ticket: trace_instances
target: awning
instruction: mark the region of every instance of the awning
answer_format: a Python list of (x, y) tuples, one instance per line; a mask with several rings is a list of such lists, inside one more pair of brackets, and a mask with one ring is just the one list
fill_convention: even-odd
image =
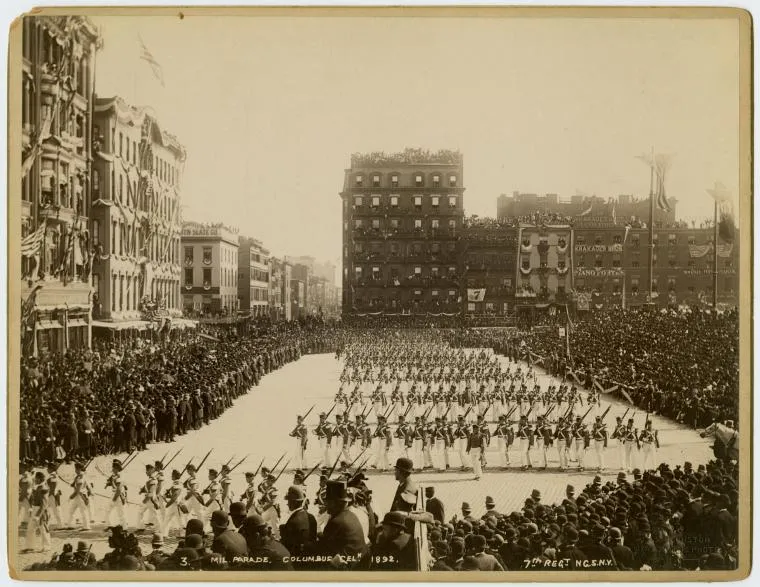
[(88, 326), (88, 322), (86, 320), (82, 319), (69, 319), (67, 323), (69, 327), (77, 327), (82, 326), (86, 327)]
[(39, 330), (59, 328), (63, 328), (62, 327), (61, 323), (56, 320), (38, 320), (36, 324), (36, 329)]
[(144, 330), (148, 327), (148, 321), (130, 321), (108, 322), (93, 320), (92, 325), (94, 327), (105, 328), (115, 330), (135, 329)]
[(187, 319), (179, 318), (172, 318), (171, 323), (171, 327), (174, 328), (176, 327), (181, 329), (186, 328), (193, 328), (193, 329), (197, 327), (197, 321)]

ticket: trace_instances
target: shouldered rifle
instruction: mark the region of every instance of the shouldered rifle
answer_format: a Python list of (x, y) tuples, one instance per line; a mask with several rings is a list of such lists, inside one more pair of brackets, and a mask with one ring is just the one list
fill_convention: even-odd
[(256, 474), (257, 476), (264, 462), (264, 458), (261, 460), (253, 475), (253, 476), (255, 480)]
[(313, 410), (315, 406), (313, 404), (311, 407), (303, 417), (302, 421), (305, 421), (306, 419), (312, 411)]
[(625, 423), (625, 420), (626, 416), (630, 410), (630, 408), (627, 408), (625, 412), (623, 414), (621, 418), (621, 422), (624, 423)]
[(317, 469), (322, 463), (320, 460), (305, 476), (303, 480), (305, 482)]
[(271, 471), (274, 472), (279, 464), (281, 463), (285, 456), (286, 456), (287, 452), (281, 456), (272, 468)]
[(225, 464), (224, 462), (223, 468), (226, 467), (228, 467), (230, 463), (231, 463), (235, 456), (234, 454)]
[(290, 459), (289, 459), (285, 464), (280, 472), (272, 483), (272, 487), (278, 481), (281, 476), (285, 471), (288, 465), (289, 465)]
[(449, 403), (448, 407), (445, 413), (444, 412), (443, 420), (445, 421), (451, 409), (452, 404), (450, 403)]
[(585, 418), (590, 412), (593, 406), (592, 406), (588, 408), (588, 409), (581, 418), (580, 422), (581, 421), (582, 423), (585, 419)]
[(327, 478), (328, 480), (332, 476), (342, 454), (338, 454), (333, 465), (328, 473)]
[(463, 416), (463, 417), (465, 420), (468, 414), (469, 414), (472, 409), (472, 405), (471, 404), (465, 412)]
[(248, 455), (246, 455), (246, 456), (234, 465), (229, 471), (229, 473), (231, 473), (238, 467), (247, 459)]
[(183, 448), (180, 448), (165, 465), (162, 465), (162, 468), (165, 469), (169, 466), (178, 455), (182, 452)]
[(327, 413), (325, 417), (325, 420), (327, 420), (337, 405), (337, 403), (334, 403), (333, 405)]
[(213, 449), (211, 449), (205, 456), (200, 463), (196, 468), (197, 471), (199, 471), (202, 467), (208, 458), (211, 453)]
[(601, 416), (601, 420), (604, 421), (612, 406), (611, 403), (602, 414)]
[(366, 451), (368, 448), (369, 447), (365, 447), (352, 462), (348, 465), (348, 469), (350, 469), (362, 456)]
[(410, 402), (407, 407), (405, 412), (404, 413), (404, 417), (406, 417), (409, 412), (410, 411), (413, 404), (413, 403)]

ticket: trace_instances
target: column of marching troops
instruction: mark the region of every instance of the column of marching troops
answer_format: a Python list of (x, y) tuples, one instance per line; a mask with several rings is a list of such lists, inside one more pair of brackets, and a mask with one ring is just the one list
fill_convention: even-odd
[[(330, 410), (319, 414), (319, 422), (311, 432), (319, 442), (319, 460), (327, 464), (338, 458), (350, 463), (361, 455), (373, 469), (388, 470), (394, 456), (411, 458), (423, 469), (472, 469), (479, 479), (486, 464), (485, 451), (496, 442), (501, 468), (511, 467), (510, 451), (518, 449), (521, 469), (548, 468), (548, 452), (556, 447), (559, 470), (568, 470), (573, 462), (582, 472), (588, 465), (587, 451), (594, 454), (593, 466), (600, 471), (607, 468), (607, 452), (613, 448), (610, 441), (616, 441), (619, 469), (630, 472), (640, 459), (642, 467), (656, 467), (656, 450), (659, 446), (658, 434), (647, 414), (642, 429), (636, 428), (634, 416), (627, 419), (628, 409), (609, 430), (606, 420), (610, 407), (602, 413), (599, 393), (590, 393), (586, 400), (576, 387), (563, 384), (542, 389), (532, 368), (518, 365), (504, 368), (493, 352), (456, 349), (433, 345), (390, 342), (373, 345), (359, 343), (348, 346), (337, 354), (344, 359), (345, 367), (340, 377), (341, 385)], [(295, 457), (297, 466), (307, 468), (310, 431), (305, 422), (307, 415), (298, 417), (290, 436), (295, 438)]]

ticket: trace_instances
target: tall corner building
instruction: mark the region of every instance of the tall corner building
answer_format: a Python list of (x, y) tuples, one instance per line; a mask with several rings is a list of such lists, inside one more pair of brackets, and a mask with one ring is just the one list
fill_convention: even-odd
[(430, 152), (417, 149), (407, 149), (399, 154), (372, 153), (352, 155), (350, 168), (346, 169), (342, 193), (343, 245), (342, 305), (344, 317), (375, 315), (457, 313), (461, 311), (459, 278), (461, 271), (458, 248), (463, 222), (463, 200), (464, 194), (463, 157), (458, 151), (444, 150)]

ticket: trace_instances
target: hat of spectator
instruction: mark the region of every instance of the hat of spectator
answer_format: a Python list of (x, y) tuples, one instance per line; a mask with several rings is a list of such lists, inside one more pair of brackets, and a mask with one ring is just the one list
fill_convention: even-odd
[(88, 552), (89, 548), (87, 544), (83, 541), (79, 541), (77, 547), (77, 552)]
[(522, 548), (526, 550), (529, 550), (531, 545), (529, 539), (525, 537), (520, 537), (516, 542), (517, 545)]
[(575, 493), (575, 489), (574, 486), (570, 485), (567, 485), (566, 489), (566, 493), (574, 494)]
[(325, 487), (325, 500), (350, 501), (350, 499), (345, 481), (339, 480), (328, 480)]
[(395, 470), (396, 469), (404, 473), (411, 474), (413, 471), (413, 463), (411, 459), (403, 457), (397, 459), (395, 466)]
[(185, 548), (199, 549), (203, 548), (203, 539), (201, 535), (195, 534), (185, 535), (184, 544)]
[(450, 549), (449, 545), (444, 541), (440, 540), (433, 543), (433, 547), (437, 557), (445, 557), (449, 555)]
[(647, 518), (639, 518), (641, 519), (637, 519), (637, 527), (639, 532), (648, 533), (651, 531), (650, 523), (649, 522)]
[(485, 503), (486, 507), (494, 507), (495, 505), (495, 501), (493, 497), (489, 496), (487, 496), (485, 500)]
[(634, 478), (637, 479), (641, 478), (642, 476), (640, 469), (636, 468), (633, 471)]
[(704, 562), (703, 564), (700, 558), (700, 568), (707, 570), (721, 570), (725, 569), (725, 560), (723, 556), (717, 552), (713, 552), (706, 555)]
[(540, 500), (541, 496), (541, 494), (539, 490), (535, 489), (533, 489), (531, 493), (531, 498), (536, 502)]
[(185, 530), (185, 536), (194, 534), (202, 536), (204, 535), (204, 524), (202, 520), (197, 519), (193, 518), (193, 519), (188, 520)]
[(290, 486), (287, 491), (285, 497), (286, 501), (301, 501), (305, 500), (305, 496), (303, 491), (300, 487), (294, 486)]
[(240, 502), (235, 502), (230, 505), (230, 509), (229, 514), (231, 517), (244, 516), (246, 515), (246, 507), (244, 503)]
[(485, 537), (481, 535), (473, 535), (471, 544), (473, 549), (478, 552), (484, 549), (487, 545), (487, 541)]
[(471, 508), (470, 504), (467, 502), (463, 502), (461, 508), (463, 512), (468, 513), (472, 511)]
[(471, 523), (470, 522), (466, 520), (462, 520), (459, 525), (460, 528), (465, 530), (467, 532), (471, 532), (473, 528)]
[(539, 532), (538, 526), (534, 523), (530, 523), (526, 524), (526, 527), (530, 534), (538, 534)]
[(579, 539), (579, 535), (577, 530), (571, 526), (566, 526), (563, 531), (564, 538), (566, 542), (571, 542), (569, 543), (575, 542)]
[(405, 523), (406, 517), (403, 512), (395, 511), (390, 512), (386, 513), (382, 521), (382, 525), (385, 526), (397, 527), (403, 529), (405, 528)]
[(227, 528), (229, 525), (229, 517), (227, 513), (222, 510), (216, 510), (212, 512), (211, 519), (211, 524), (212, 528), (223, 529)]
[(122, 557), (119, 561), (119, 570), (140, 570), (140, 562), (138, 558), (132, 555), (127, 555)]

